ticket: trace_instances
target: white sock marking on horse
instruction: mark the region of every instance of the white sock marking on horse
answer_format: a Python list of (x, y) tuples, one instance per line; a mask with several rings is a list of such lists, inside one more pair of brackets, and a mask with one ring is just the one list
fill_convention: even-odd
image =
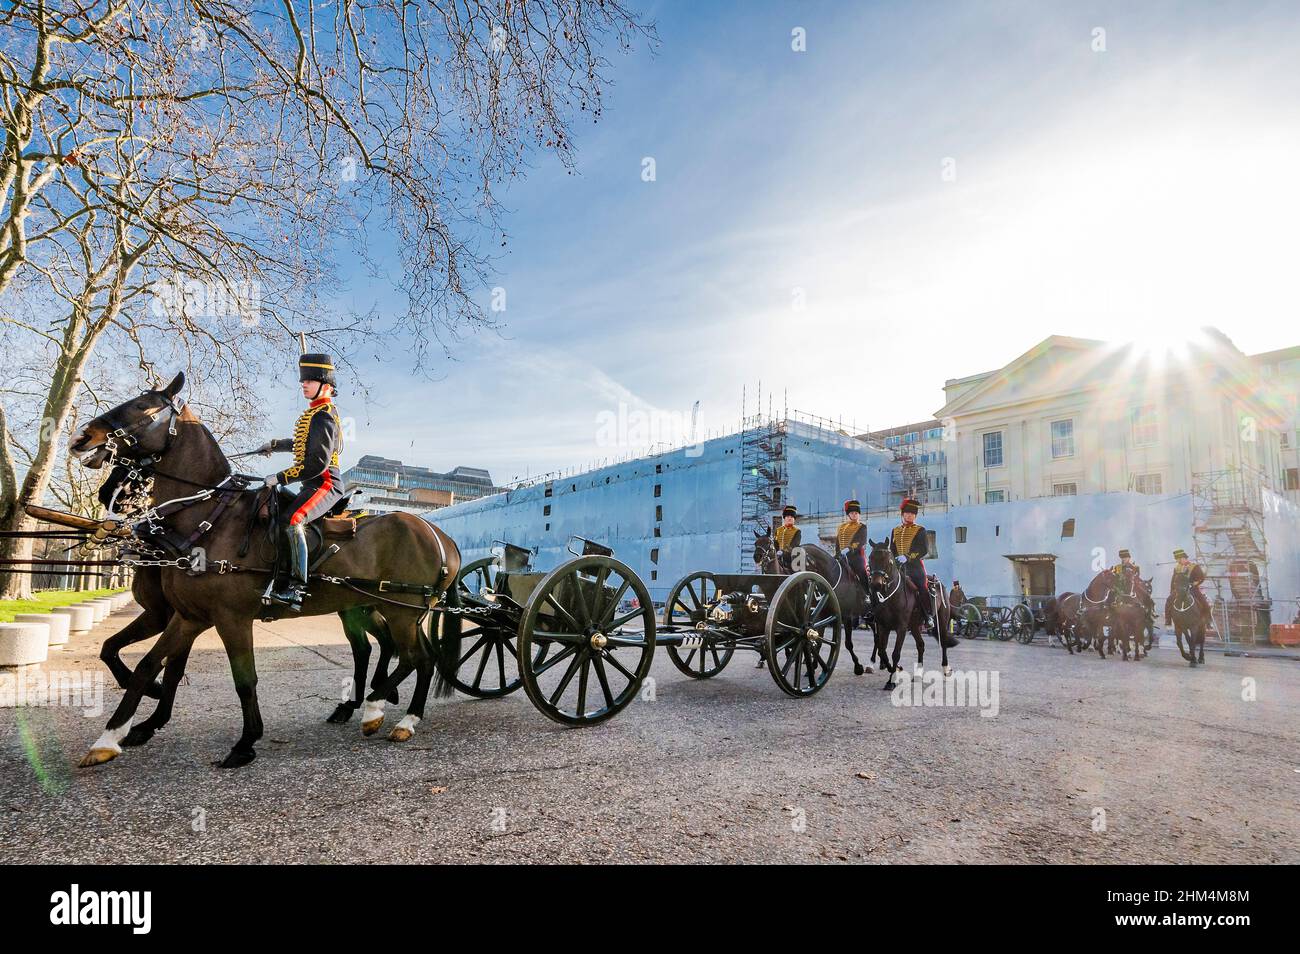
[(943, 674), (946, 676), (952, 676), (953, 672), (951, 665), (943, 665)]
[(397, 724), (396, 728), (413, 731), (421, 720), (420, 717), (411, 714), (407, 714)]
[(116, 754), (121, 754), (122, 750), (119, 743), (124, 739), (129, 732), (133, 721), (133, 717), (122, 726), (116, 729), (106, 729), (92, 746), (92, 750), (103, 749), (112, 751)]
[(371, 701), (367, 700), (364, 704), (362, 712), (362, 722), (371, 722), (377, 720), (382, 719), (384, 715), (384, 700)]

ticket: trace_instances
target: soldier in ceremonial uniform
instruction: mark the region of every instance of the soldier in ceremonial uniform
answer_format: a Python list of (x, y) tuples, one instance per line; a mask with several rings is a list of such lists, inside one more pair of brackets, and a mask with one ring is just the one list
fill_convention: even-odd
[(295, 425), (293, 437), (273, 441), (261, 448), (265, 452), (291, 450), (295, 458), (291, 466), (264, 479), (267, 488), (300, 482), (301, 488), (286, 509), (281, 511), (281, 528), (287, 545), (289, 575), (278, 588), (275, 580), (269, 585), (264, 598), (299, 611), (307, 588), (308, 552), (305, 530), (307, 524), (328, 512), (341, 497), (343, 489), (338, 460), (342, 449), (342, 427), (333, 399), (336, 383), (332, 359), (326, 354), (302, 354), (298, 362), (302, 395), (309, 403)]
[(852, 499), (845, 502), (844, 509), (846, 517), (837, 530), (837, 550), (843, 554), (855, 576), (865, 588), (868, 583), (868, 575), (865, 549), (868, 539), (866, 526), (861, 520), (861, 510), (859, 501)]
[(783, 508), (782, 515), (782, 525), (775, 530), (774, 539), (778, 564), (784, 572), (789, 573), (793, 572), (791, 562), (791, 551), (800, 545), (801, 539), (801, 531), (794, 525), (798, 510), (792, 505), (788, 505)]
[(907, 576), (916, 586), (919, 602), (925, 615), (927, 627), (932, 627), (934, 610), (926, 581), (926, 575), (923, 560), (928, 552), (928, 540), (925, 528), (915, 521), (920, 508), (919, 502), (908, 497), (900, 504), (901, 523), (893, 529), (890, 539), (890, 552), (903, 567)]
[(1164, 621), (1166, 626), (1172, 625), (1171, 613), (1179, 577), (1189, 578), (1191, 585), (1190, 590), (1196, 605), (1207, 625), (1212, 625), (1212, 613), (1209, 603), (1199, 585), (1207, 578), (1203, 568), (1191, 561), (1184, 549), (1178, 547), (1173, 553), (1176, 563), (1171, 580), (1170, 592), (1165, 604)]
[(1140, 577), (1140, 568), (1132, 559), (1131, 552), (1127, 549), (1119, 549), (1120, 562), (1111, 568), (1112, 572), (1116, 575), (1122, 577), (1127, 573), (1131, 573)]

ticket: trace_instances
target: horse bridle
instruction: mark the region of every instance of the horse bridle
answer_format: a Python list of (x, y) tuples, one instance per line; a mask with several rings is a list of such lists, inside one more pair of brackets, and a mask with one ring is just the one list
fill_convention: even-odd
[(888, 601), (898, 592), (903, 580), (903, 574), (898, 568), (894, 561), (890, 560), (889, 564), (893, 585), (889, 593), (880, 598), (876, 587), (875, 578), (878, 574), (869, 570), (869, 587), (873, 599), (883, 603)]

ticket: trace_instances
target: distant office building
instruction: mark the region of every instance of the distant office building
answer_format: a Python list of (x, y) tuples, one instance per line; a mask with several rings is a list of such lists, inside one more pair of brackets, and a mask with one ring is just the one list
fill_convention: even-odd
[(458, 466), (444, 473), (373, 455), (365, 455), (342, 475), (346, 490), (360, 490), (362, 497), (355, 505), (373, 511), (389, 511), (402, 510), (418, 514), (500, 492), (501, 488), (493, 485), (489, 471), (479, 468)]

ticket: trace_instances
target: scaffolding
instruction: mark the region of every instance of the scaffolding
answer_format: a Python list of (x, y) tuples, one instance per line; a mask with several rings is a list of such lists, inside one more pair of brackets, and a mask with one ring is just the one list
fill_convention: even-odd
[(899, 465), (892, 482), (891, 493), (892, 502), (896, 507), (905, 497), (915, 499), (925, 506), (937, 503), (946, 503), (946, 461), (942, 452), (934, 451), (926, 452), (926, 458), (923, 462), (910, 446), (895, 446), (890, 448), (895, 462)]
[[(746, 421), (742, 432), (741, 475), (741, 514), (743, 527), (756, 529), (774, 527), (774, 517), (780, 511), (787, 497), (788, 481), (786, 442), (787, 425), (784, 420), (763, 419), (760, 414)], [(751, 571), (753, 567), (753, 542), (747, 532), (741, 534), (739, 564), (740, 571)]]
[(1267, 482), (1262, 472), (1253, 468), (1232, 467), (1225, 469), (1192, 473), (1195, 559), (1207, 575), (1204, 590), (1213, 607), (1215, 625), (1224, 641), (1253, 643), (1257, 634), (1267, 633), (1271, 612), (1271, 601), (1268, 594), (1268, 560), (1262, 494)]

